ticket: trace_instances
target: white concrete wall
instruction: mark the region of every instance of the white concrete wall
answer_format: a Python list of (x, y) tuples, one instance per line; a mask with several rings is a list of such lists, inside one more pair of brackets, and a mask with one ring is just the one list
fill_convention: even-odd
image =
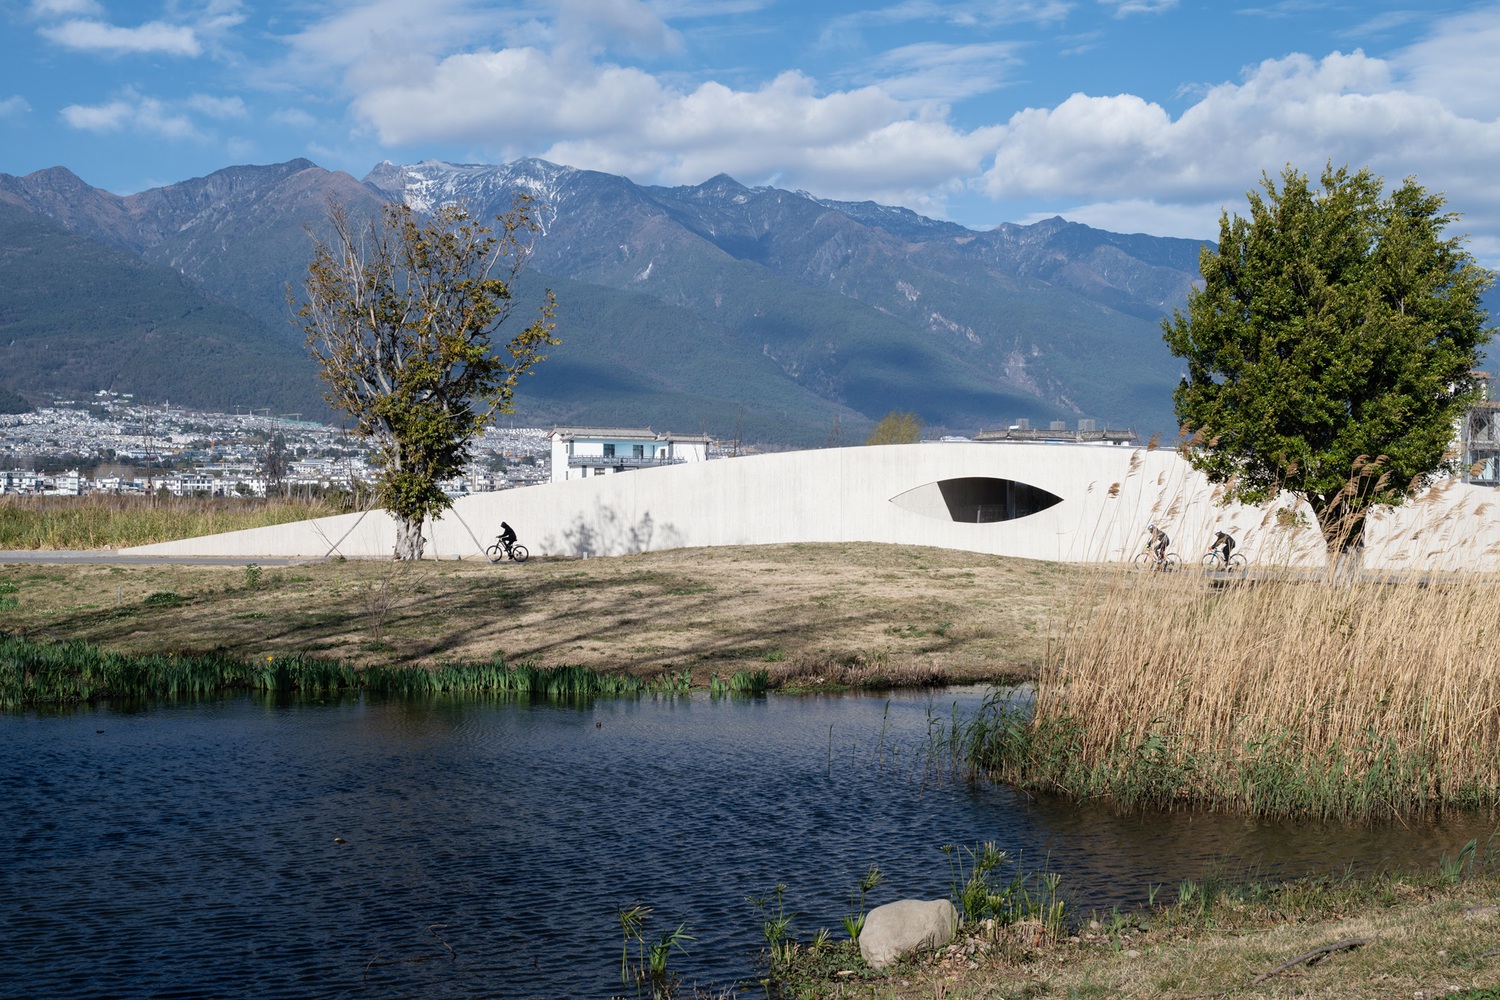
[(660, 446), (657, 454), (687, 462), (701, 462), (707, 460), (707, 444), (700, 441), (673, 440), (668, 444)]
[[(1308, 509), (1300, 508), (1304, 526), (1279, 527), (1276, 507), (1219, 506), (1206, 480), (1173, 452), (1069, 445), (926, 443), (783, 453), (661, 467), (464, 497), (428, 532), (430, 557), (477, 557), (507, 520), (534, 556), (610, 555), (682, 547), (765, 543), (863, 541), (925, 545), (1044, 560), (1105, 561), (1128, 559), (1143, 547), (1145, 524), (1154, 520), (1173, 537), (1172, 549), (1190, 564), (1202, 558), (1216, 529), (1229, 531), (1252, 562), (1321, 566), (1324, 548)], [(1365, 564), (1420, 568), (1493, 567), (1500, 559), (1500, 506), (1486, 501), (1495, 492), (1453, 484), (1412, 505), (1371, 519)], [(394, 545), (395, 526), (381, 511), (130, 549), (139, 553), (307, 557), (387, 557)], [(955, 523), (938, 507), (923, 513), (894, 504), (891, 499), (927, 483), (976, 475), (1025, 482), (1063, 498), (1061, 503), (1028, 517), (996, 523)], [(1455, 547), (1454, 540), (1470, 537), (1475, 544)]]
[(551, 482), (560, 482), (570, 478), (571, 472), (568, 465), (568, 443), (561, 435), (554, 433), (551, 437), (551, 474), (550, 478)]

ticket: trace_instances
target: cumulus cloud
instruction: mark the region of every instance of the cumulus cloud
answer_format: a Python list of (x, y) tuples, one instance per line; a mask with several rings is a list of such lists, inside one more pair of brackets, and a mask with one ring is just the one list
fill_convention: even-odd
[(99, 133), (131, 131), (175, 139), (200, 137), (198, 131), (189, 117), (158, 99), (128, 92), (122, 97), (97, 105), (70, 105), (62, 109), (59, 116), (72, 128)]
[(0, 119), (18, 117), (27, 113), (31, 110), (31, 106), (21, 95), (15, 95), (0, 101)]
[(985, 130), (965, 134), (937, 115), (915, 115), (908, 106), (876, 86), (821, 95), (807, 76), (787, 71), (756, 90), (737, 90), (712, 81), (690, 90), (673, 89), (640, 69), (615, 66), (583, 67), (530, 48), (445, 58), (423, 84), (386, 87), (356, 99), (356, 111), (391, 145), (465, 141), (505, 150), (508, 143), (546, 149), (541, 155), (570, 165), (693, 183), (724, 170), (749, 179), (777, 177), (780, 183), (808, 187), (833, 196), (927, 189), (976, 172), (991, 137)]
[(490, 10), (469, 0), (429, 0), (420, 6), (404, 0), (372, 0), (346, 7), (286, 38), (292, 54), (286, 69), (295, 75), (314, 76), (330, 71), (342, 75), (344, 86), (356, 93), (431, 74), (440, 56), (456, 49), (485, 48), (475, 42), (503, 37), (507, 31), (524, 33), (536, 23), (515, 11)]
[(1500, 149), (1500, 130), (1491, 119), (1466, 118), (1432, 94), (1397, 86), (1392, 64), (1357, 52), (1315, 59), (1301, 55), (1268, 61), (1248, 71), (1242, 81), (1211, 87), (1200, 100), (1175, 118), (1160, 106), (1131, 95), (1096, 97), (1077, 93), (1052, 109), (1028, 109), (1013, 116), (1002, 131), (982, 187), (993, 198), (1079, 199), (1079, 211), (1092, 219), (1142, 217), (1141, 230), (1163, 233), (1162, 220), (1182, 216), (1163, 207), (1180, 205), (1190, 219), (1196, 205), (1204, 216), (1184, 235), (1203, 236), (1208, 206), (1217, 199), (1234, 211), (1244, 208), (1244, 192), (1257, 187), (1262, 170), (1275, 176), (1285, 164), (1315, 175), (1327, 163), (1369, 166), (1393, 184), (1413, 173), (1430, 190), (1463, 191), (1466, 203), (1452, 205), (1490, 227), (1500, 223), (1500, 197), (1485, 180)]
[(1459, 119), (1434, 99), (1392, 88), (1388, 65), (1357, 52), (1316, 60), (1299, 55), (1260, 64), (1241, 83), (1212, 86), (1200, 101), (1174, 119), (1160, 106), (1131, 95), (1100, 97), (1076, 94), (1053, 109), (1025, 109), (1010, 119), (987, 179), (992, 194), (1013, 191), (1038, 194), (1092, 191), (1112, 194), (1153, 193), (1201, 194), (1221, 187), (1225, 179), (1289, 162), (1321, 164), (1326, 158), (1351, 159), (1423, 157), (1423, 147), (1440, 138), (1455, 138), (1455, 132), (1474, 132), (1476, 123)]
[(76, 50), (127, 54), (152, 53), (193, 57), (201, 55), (202, 47), (193, 28), (156, 21), (131, 28), (120, 27), (96, 20), (71, 20), (61, 24), (45, 26), (38, 30), (44, 37), (64, 47)]

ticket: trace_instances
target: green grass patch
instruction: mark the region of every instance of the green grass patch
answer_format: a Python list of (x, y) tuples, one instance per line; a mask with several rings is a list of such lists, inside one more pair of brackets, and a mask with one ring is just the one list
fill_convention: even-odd
[[(218, 654), (135, 656), (113, 653), (83, 642), (39, 643), (18, 636), (0, 638), (0, 710), (20, 710), (49, 706), (63, 706), (119, 698), (197, 698), (238, 691), (317, 694), (361, 691), (374, 695), (403, 697), (424, 695), (523, 696), (568, 700), (685, 693), (691, 686), (686, 672), (649, 678), (604, 674), (580, 666), (540, 667), (525, 664), (510, 666), (502, 662), (446, 664), (433, 669), (418, 665), (357, 667), (340, 661), (306, 657), (268, 657), (263, 661), (248, 661)], [(754, 689), (754, 678), (736, 682), (746, 690)]]

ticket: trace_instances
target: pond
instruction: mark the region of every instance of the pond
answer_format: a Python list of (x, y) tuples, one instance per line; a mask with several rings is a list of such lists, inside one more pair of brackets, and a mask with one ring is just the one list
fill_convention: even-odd
[(761, 923), (748, 899), (781, 885), (803, 941), (823, 926), (838, 934), (854, 885), (872, 862), (889, 876), (868, 902), (948, 895), (952, 869), (942, 846), (994, 841), (1026, 867), (1060, 872), (1062, 893), (1075, 913), (1141, 904), (1152, 887), (1254, 868), (1271, 875), (1431, 864), (1492, 827), (1480, 818), (1412, 828), (1297, 827), (1202, 815), (1121, 816), (932, 774), (920, 753), (934, 719), (977, 707), (982, 689), (920, 694), (629, 699), (578, 707), (469, 700), (378, 701), (356, 698), (309, 701), (247, 697), (136, 710), (107, 707), (0, 719), (0, 996), (149, 997), (605, 997), (621, 992), (619, 906), (650, 906), (649, 940), (684, 923), (694, 939), (671, 963), (689, 982), (724, 989), (756, 977)]

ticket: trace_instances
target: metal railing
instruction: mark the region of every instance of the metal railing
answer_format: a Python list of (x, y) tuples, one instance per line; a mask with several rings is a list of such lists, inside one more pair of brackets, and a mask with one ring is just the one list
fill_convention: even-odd
[(653, 458), (622, 456), (568, 456), (568, 464), (569, 468), (592, 467), (609, 467), (619, 469), (629, 469), (661, 466), (684, 463), (686, 459), (678, 457)]

